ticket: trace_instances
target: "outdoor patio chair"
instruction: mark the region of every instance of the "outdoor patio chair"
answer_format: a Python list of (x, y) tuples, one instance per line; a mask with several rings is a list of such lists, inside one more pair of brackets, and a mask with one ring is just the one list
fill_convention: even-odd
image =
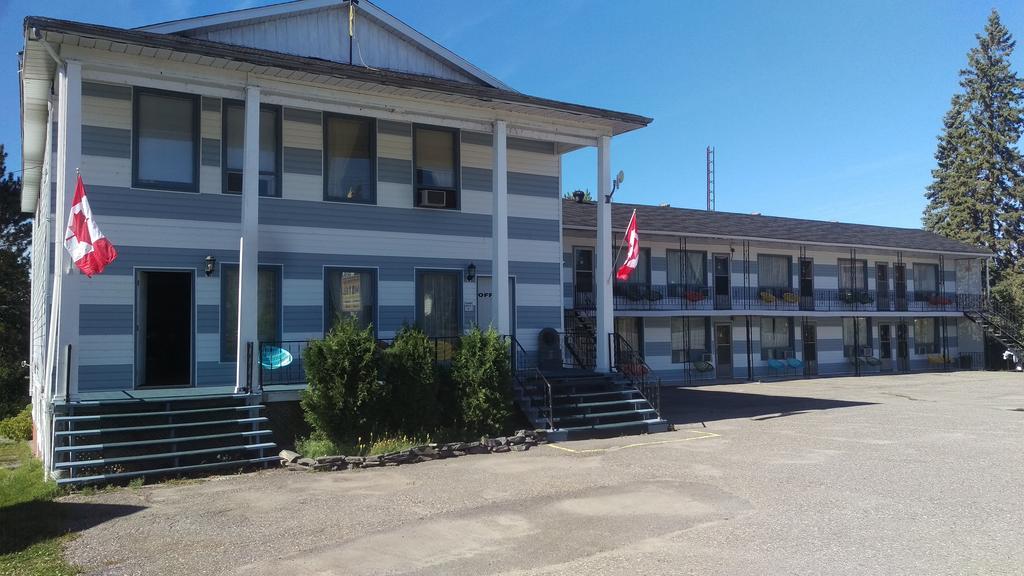
[(787, 367), (786, 363), (780, 360), (774, 359), (770, 359), (767, 361), (770, 373), (773, 372), (777, 375), (784, 375)]
[(293, 355), (288, 351), (282, 348), (274, 346), (264, 346), (261, 352), (260, 365), (267, 370), (273, 370), (289, 366), (293, 361)]
[(790, 358), (786, 360), (788, 366), (798, 372), (802, 372), (804, 367), (804, 363), (800, 359), (796, 358)]

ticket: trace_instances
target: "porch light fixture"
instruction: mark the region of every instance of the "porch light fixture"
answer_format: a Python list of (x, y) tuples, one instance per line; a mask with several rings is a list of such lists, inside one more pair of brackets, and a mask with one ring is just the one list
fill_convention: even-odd
[(212, 275), (215, 269), (216, 260), (213, 255), (208, 255), (205, 259), (205, 274), (208, 278)]
[(612, 190), (605, 199), (605, 203), (610, 203), (612, 198), (614, 194), (621, 185), (624, 180), (624, 173), (621, 169), (616, 176), (612, 183)]
[(476, 265), (472, 262), (467, 266), (466, 277), (467, 280), (473, 280), (476, 275)]

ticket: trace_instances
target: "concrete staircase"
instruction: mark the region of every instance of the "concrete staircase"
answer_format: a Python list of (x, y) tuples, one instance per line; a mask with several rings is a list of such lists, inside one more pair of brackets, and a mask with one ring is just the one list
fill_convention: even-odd
[(253, 404), (247, 395), (221, 395), (215, 396), (164, 398), (157, 400), (122, 400), (73, 403), (55, 406), (53, 449), (53, 462), (58, 484), (69, 485), (110, 482), (137, 477), (162, 476), (213, 469), (261, 465), (278, 460), (261, 404)]
[(670, 424), (659, 416), (652, 404), (630, 382), (584, 370), (564, 370), (545, 374), (536, 373), (525, 378), (519, 404), (535, 427), (548, 430), (548, 438), (555, 441), (618, 436), (662, 432), (670, 429)]

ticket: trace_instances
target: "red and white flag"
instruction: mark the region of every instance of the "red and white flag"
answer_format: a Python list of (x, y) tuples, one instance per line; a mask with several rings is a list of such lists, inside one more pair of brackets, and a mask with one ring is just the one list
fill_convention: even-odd
[(96, 224), (89, 205), (82, 178), (78, 174), (75, 192), (69, 216), (64, 242), (65, 247), (80, 270), (88, 277), (99, 273), (118, 256), (114, 247), (105, 237)]
[(634, 209), (623, 240), (627, 246), (627, 252), (624, 262), (617, 272), (616, 276), (619, 280), (623, 281), (627, 280), (638, 264), (640, 250), (636, 217), (636, 210)]

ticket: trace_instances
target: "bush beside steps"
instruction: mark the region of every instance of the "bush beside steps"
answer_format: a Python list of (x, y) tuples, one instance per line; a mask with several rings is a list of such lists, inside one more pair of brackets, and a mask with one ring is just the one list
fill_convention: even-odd
[(490, 438), (485, 436), (475, 442), (429, 443), (401, 450), (378, 455), (362, 456), (352, 456), (338, 455), (307, 458), (294, 451), (284, 450), (280, 453), (282, 463), (290, 469), (300, 470), (333, 471), (358, 468), (371, 468), (416, 463), (449, 458), (472, 454), (501, 453), (515, 451), (525, 451), (534, 446), (548, 442), (544, 430), (518, 430), (514, 436)]

